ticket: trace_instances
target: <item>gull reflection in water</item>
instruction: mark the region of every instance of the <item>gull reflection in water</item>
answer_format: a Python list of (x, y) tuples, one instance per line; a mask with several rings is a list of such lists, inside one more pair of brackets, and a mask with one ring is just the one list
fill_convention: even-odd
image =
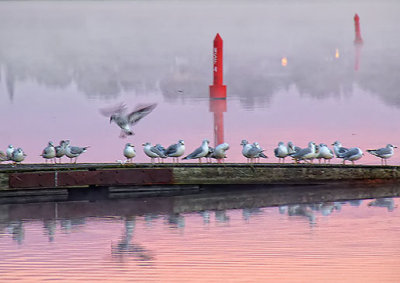
[(200, 211), (199, 214), (202, 216), (203, 220), (203, 224), (210, 224), (210, 211), (206, 211), (208, 210), (204, 211)]
[(394, 200), (393, 198), (378, 198), (368, 203), (368, 206), (381, 207), (386, 207), (389, 212), (393, 211), (397, 206), (395, 205)]
[(156, 214), (148, 213), (150, 214), (145, 214), (144, 217), (145, 223), (147, 227), (152, 227), (156, 219), (160, 218), (160, 216)]
[(185, 220), (184, 216), (178, 213), (173, 213), (175, 214), (170, 214), (165, 216), (166, 223), (170, 228), (174, 229), (178, 229), (183, 230), (185, 227)]
[(335, 210), (340, 211), (341, 209), (342, 204), (339, 202), (326, 202), (324, 203), (311, 204), (310, 207), (310, 208), (315, 211), (319, 211), (323, 216), (328, 216)]
[(134, 244), (130, 242), (132, 242), (133, 234), (135, 226), (135, 217), (130, 217), (125, 220), (125, 230), (123, 235), (120, 240), (117, 244), (112, 244), (111, 248), (111, 252), (112, 256), (120, 259), (121, 260), (129, 256), (134, 258), (139, 261), (152, 261), (154, 258), (149, 251), (139, 244)]
[(17, 221), (13, 221), (8, 224), (6, 228), (6, 231), (10, 234), (12, 235), (12, 239), (18, 243), (18, 244), (22, 244), (24, 239), (25, 234), (23, 224), (23, 222), (19, 220)]
[(44, 234), (48, 236), (49, 243), (54, 241), (54, 237), (56, 230), (57, 223), (56, 220), (44, 220), (43, 222)]
[(65, 233), (69, 234), (70, 233), (74, 230), (82, 228), (86, 223), (86, 219), (84, 218), (80, 218), (78, 219), (64, 219), (60, 220), (60, 222), (61, 230)]
[(288, 208), (288, 215), (291, 216), (303, 216), (307, 218), (311, 226), (312, 225), (316, 224), (316, 217), (314, 213), (311, 208), (307, 205), (303, 204), (297, 204), (293, 205), (289, 205)]
[(360, 206), (363, 200), (350, 200), (348, 203), (352, 206)]
[(243, 219), (247, 222), (249, 222), (250, 218), (253, 216), (259, 215), (262, 214), (262, 210), (259, 208), (244, 208), (242, 211), (242, 215)]
[(215, 211), (215, 218), (217, 222), (224, 223), (229, 223), (230, 219), (230, 217), (226, 214), (226, 210), (222, 210), (218, 211)]

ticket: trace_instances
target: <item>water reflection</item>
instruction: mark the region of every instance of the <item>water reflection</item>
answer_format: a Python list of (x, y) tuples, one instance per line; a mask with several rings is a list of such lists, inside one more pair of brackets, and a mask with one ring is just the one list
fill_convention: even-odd
[[(124, 225), (123, 234), (118, 242), (111, 245), (112, 255), (118, 258), (132, 257), (140, 261), (149, 261), (154, 258), (154, 254), (138, 243), (134, 243), (134, 232), (136, 228), (136, 223), (143, 220), (144, 225), (149, 229), (155, 229), (161, 224), (172, 230), (183, 232), (187, 229), (187, 219), (192, 223), (193, 218), (200, 217), (205, 228), (213, 224), (220, 226), (230, 226), (232, 218), (231, 214), (236, 214), (235, 211), (240, 210), (243, 223), (250, 225), (253, 218), (258, 219), (271, 215), (271, 208), (280, 216), (286, 215), (294, 221), (306, 222), (312, 227), (319, 223), (319, 217), (332, 217), (343, 212), (343, 207), (350, 207), (361, 209), (365, 207), (376, 208), (387, 208), (387, 212), (393, 212), (397, 205), (394, 197), (385, 197), (368, 200), (366, 205), (362, 206), (363, 200), (361, 199), (342, 201), (327, 201), (311, 203), (293, 203), (276, 206), (259, 206), (253, 201), (253, 207), (235, 199), (239, 198), (238, 194), (229, 206), (230, 200), (226, 198), (227, 206), (236, 207), (232, 209), (220, 209), (221, 204), (216, 205), (214, 209), (197, 211), (190, 209), (184, 213), (173, 212), (169, 213), (159, 213), (155, 212), (143, 214), (139, 211), (130, 213), (124, 216)], [(59, 219), (55, 218), (42, 220), (42, 234), (50, 244), (57, 242), (57, 235), (69, 234), (73, 231), (77, 233), (84, 233), (86, 227), (92, 222), (92, 217), (66, 218)], [(3, 208), (11, 208), (8, 213), (9, 217), (2, 220), (0, 226), (0, 235), (10, 235), (13, 240), (19, 244), (23, 244), (26, 234), (24, 226), (32, 220), (22, 220), (19, 215), (16, 220), (13, 214), (20, 215), (24, 218), (41, 217), (41, 215), (34, 215), (24, 216), (24, 205), (14, 205), (10, 207), (2, 204)], [(100, 202), (90, 204), (94, 211), (100, 218), (109, 213), (109, 209)], [(65, 203), (58, 214), (62, 211), (67, 214), (71, 214), (68, 209), (76, 210), (78, 206), (85, 207), (84, 203)], [(128, 201), (115, 203), (119, 206), (131, 206), (132, 201)], [(114, 201), (107, 201), (108, 205), (112, 209)], [(182, 204), (178, 201), (174, 211)], [(236, 208), (240, 202), (243, 208)], [(127, 210), (123, 208), (121, 211), (126, 214)], [(214, 224), (211, 218), (214, 213)], [(62, 206), (60, 202), (56, 207)], [(260, 198), (260, 194), (254, 197)], [(251, 194), (246, 197), (252, 198)], [(104, 213), (100, 211), (104, 209)]]
[(383, 207), (387, 208), (388, 211), (391, 212), (397, 207), (397, 204), (396, 206), (393, 198), (378, 198), (368, 203), (368, 206), (379, 207)]
[[(245, 108), (266, 107), (279, 90), (295, 86), (299, 93), (317, 98), (340, 97), (350, 94), (355, 83), (365, 90), (378, 96), (386, 102), (400, 106), (399, 98), (393, 95), (398, 87), (396, 76), (399, 72), (399, 56), (391, 51), (399, 48), (400, 40), (395, 36), (399, 31), (392, 18), (400, 4), (394, 1), (386, 1), (379, 7), (382, 12), (370, 17), (365, 11), (376, 8), (372, 2), (342, 5), (335, 2), (336, 10), (328, 14), (317, 5), (307, 2), (302, 5), (304, 11), (312, 9), (313, 13), (298, 13), (298, 6), (285, 3), (271, 6), (271, 0), (253, 5), (241, 6), (241, 13), (237, 12), (237, 4), (227, 3), (224, 10), (227, 20), (226, 24), (216, 23), (219, 16), (218, 9), (208, 9), (213, 3), (192, 2), (178, 18), (172, 17), (178, 5), (186, 4), (155, 2), (155, 6), (166, 10), (159, 19), (156, 14), (151, 18), (135, 16), (145, 14), (150, 7), (120, 2), (113, 5), (113, 12), (129, 11), (129, 13), (118, 13), (118, 17), (110, 14), (106, 25), (100, 16), (107, 3), (88, 3), (66, 2), (61, 4), (37, 3), (29, 13), (19, 8), (28, 5), (2, 2), (0, 33), (3, 42), (0, 46), (0, 65), (7, 92), (11, 100), (18, 94), (19, 84), (32, 80), (51, 89), (67, 88), (72, 86), (89, 97), (110, 99), (127, 92), (140, 96), (150, 93), (159, 93), (169, 102), (180, 100), (185, 101), (194, 97), (203, 97), (210, 82), (210, 35), (215, 34), (215, 28), (221, 29), (229, 40), (226, 44), (226, 82), (232, 96), (239, 96)], [(363, 52), (363, 69), (359, 68), (360, 52), (356, 45), (355, 68), (359, 73), (354, 76), (352, 51), (354, 27), (352, 21), (355, 6), (361, 13), (363, 29), (367, 38)], [(268, 17), (254, 11), (255, 7), (259, 10), (268, 10), (282, 17)], [(169, 22), (161, 37), (157, 21)], [(324, 24), (322, 29), (314, 29), (320, 20), (318, 14), (324, 14)], [(57, 18), (49, 16), (54, 11), (59, 11), (59, 4), (66, 7)], [(286, 37), (276, 37), (277, 27)], [(334, 57), (337, 49), (343, 54), (338, 58)], [(197, 20), (199, 16), (207, 17), (207, 21)], [(281, 58), (288, 58), (283, 68)], [(201, 21), (202, 30), (195, 29)], [(186, 28), (182, 30), (181, 21), (185, 22)], [(138, 28), (145, 25), (146, 29)], [(57, 44), (53, 43), (56, 36)], [(252, 20), (247, 17), (252, 14)]]
[(112, 256), (122, 260), (126, 257), (131, 257), (139, 261), (150, 261), (154, 259), (154, 258), (151, 252), (139, 244), (133, 243), (133, 239), (135, 226), (135, 217), (127, 217), (124, 222), (125, 226), (124, 232), (120, 240), (117, 244), (112, 244), (111, 250)]

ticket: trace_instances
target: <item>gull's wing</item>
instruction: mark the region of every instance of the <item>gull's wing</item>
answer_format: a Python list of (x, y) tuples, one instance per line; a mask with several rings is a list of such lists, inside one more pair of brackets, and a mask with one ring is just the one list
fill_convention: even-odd
[(175, 153), (177, 150), (178, 146), (177, 144), (173, 144), (171, 145), (165, 150), (165, 154), (167, 155)]
[(345, 158), (355, 155), (359, 153), (359, 149), (357, 148), (350, 148), (349, 150), (339, 155), (341, 156), (338, 157)]
[(376, 156), (381, 157), (381, 156), (391, 154), (391, 150), (390, 149), (385, 147), (386, 148), (382, 148), (374, 150), (368, 150), (366, 151)]
[(203, 147), (200, 147), (196, 149), (190, 154), (184, 158), (182, 159), (191, 159), (197, 156), (203, 151), (202, 148)]
[(109, 117), (114, 114), (118, 113), (121, 114), (125, 112), (126, 112), (127, 108), (125, 104), (123, 103), (113, 106), (104, 108), (102, 108), (99, 110), (102, 115)]
[(157, 105), (158, 104), (149, 104), (151, 105), (143, 106), (138, 106), (136, 110), (132, 112), (128, 115), (128, 121), (131, 125), (135, 124), (141, 119), (150, 113)]
[(156, 146), (154, 146), (149, 149), (156, 154), (161, 157), (166, 157), (166, 156), (162, 150), (160, 150), (160, 148)]

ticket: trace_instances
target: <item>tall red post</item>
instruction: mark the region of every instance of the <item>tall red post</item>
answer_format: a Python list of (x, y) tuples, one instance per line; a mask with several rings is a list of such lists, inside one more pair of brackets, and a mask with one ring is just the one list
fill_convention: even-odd
[(214, 39), (213, 48), (213, 85), (210, 85), (210, 112), (214, 112), (214, 121), (213, 125), (214, 133), (214, 147), (224, 142), (224, 127), (223, 112), (227, 112), (226, 95), (226, 87), (223, 83), (223, 41), (220, 35), (218, 33)]
[(361, 35), (359, 18), (358, 14), (355, 14), (354, 18), (355, 28), (355, 38), (354, 43), (358, 44), (362, 44), (363, 42)]
[(354, 70), (357, 71), (359, 70), (360, 65), (360, 61), (361, 51), (363, 43), (363, 40), (361, 36), (360, 23), (358, 14), (355, 14), (354, 18), (355, 30), (355, 38), (354, 42), (355, 46), (355, 57)]
[(213, 47), (213, 85), (210, 86), (210, 97), (213, 98), (226, 98), (226, 87), (223, 83), (223, 41), (218, 32), (214, 40)]

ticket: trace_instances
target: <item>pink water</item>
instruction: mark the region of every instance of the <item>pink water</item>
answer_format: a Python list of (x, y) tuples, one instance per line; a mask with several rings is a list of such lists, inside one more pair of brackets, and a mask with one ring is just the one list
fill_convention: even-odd
[[(76, 211), (81, 205), (75, 204), (75, 211), (70, 212), (78, 218), (62, 218), (38, 219), (34, 213), (27, 218), (15, 219), (16, 205), (7, 208), (3, 205), (2, 210), (9, 213), (8, 217), (4, 215), (0, 229), (0, 281), (7, 282), (18, 280), (24, 282), (55, 280), (68, 282), (85, 281), (95, 281), (124, 282), (133, 280), (139, 282), (213, 282), (222, 280), (234, 282), (397, 282), (400, 278), (398, 270), (400, 229), (398, 199), (388, 199), (389, 206), (372, 206), (373, 200), (366, 200), (272, 207), (248, 208), (229, 210), (212, 210), (193, 213), (167, 214), (150, 213), (143, 215), (112, 213), (108, 216), (89, 217), (85, 216), (89, 211)], [(100, 202), (89, 205), (100, 213), (103, 209)], [(294, 207), (301, 208), (309, 213), (292, 213)], [(125, 201), (125, 210), (129, 210), (129, 202)], [(59, 214), (63, 210), (60, 203)]]

